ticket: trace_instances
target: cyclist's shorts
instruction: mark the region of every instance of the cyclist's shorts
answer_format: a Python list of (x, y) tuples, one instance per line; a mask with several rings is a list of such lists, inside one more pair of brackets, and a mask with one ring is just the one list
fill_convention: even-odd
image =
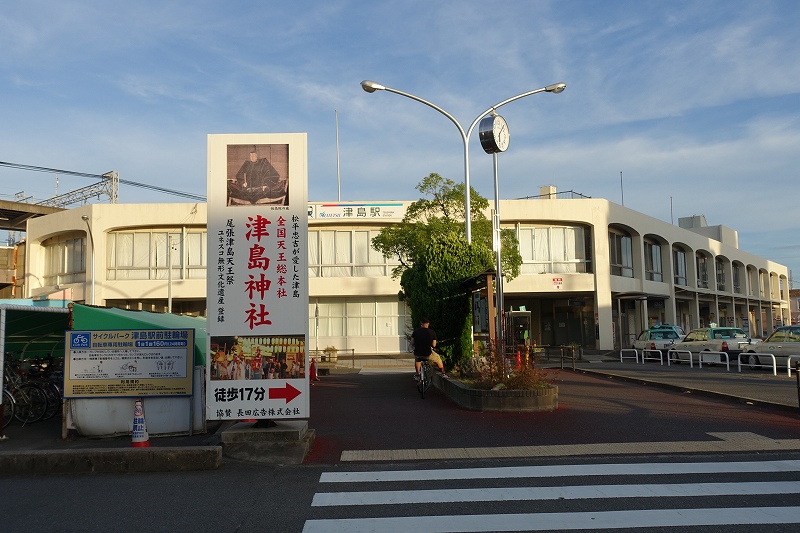
[[(441, 357), (434, 351), (432, 351), (430, 355), (427, 358), (428, 361), (438, 367), (443, 364), (442, 361)], [(415, 357), (416, 362), (417, 361), (421, 361), (427, 359), (425, 358)]]

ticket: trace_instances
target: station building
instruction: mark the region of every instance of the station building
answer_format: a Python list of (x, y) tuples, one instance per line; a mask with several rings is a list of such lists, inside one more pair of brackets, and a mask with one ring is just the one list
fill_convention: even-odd
[[(537, 198), (500, 201), (501, 226), (515, 229), (523, 261), (519, 277), (504, 283), (505, 311), (523, 309), (531, 313), (531, 339), (542, 345), (578, 344), (589, 349), (609, 350), (628, 347), (639, 331), (660, 323), (679, 324), (685, 331), (713, 323), (741, 327), (758, 338), (791, 321), (788, 268), (739, 249), (737, 231), (723, 226), (708, 226), (703, 216), (687, 217), (674, 225), (603, 199), (564, 196), (547, 186)], [(91, 305), (206, 316), (206, 273), (209, 251), (206, 232), (207, 211), (204, 203), (167, 204), (92, 204), (28, 220), (22, 264), (17, 266), (17, 297), (69, 299)], [(370, 241), (383, 227), (400, 222), (410, 201), (308, 203), (309, 310), (309, 347), (321, 350), (329, 346), (361, 353), (396, 353), (408, 351), (406, 336), (410, 327), (410, 310), (398, 297), (401, 286), (390, 274), (397, 262), (371, 249)]]

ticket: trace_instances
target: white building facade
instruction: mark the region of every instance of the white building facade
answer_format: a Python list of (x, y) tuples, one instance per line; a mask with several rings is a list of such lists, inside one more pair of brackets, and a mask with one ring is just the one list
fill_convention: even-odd
[[(532, 313), (531, 338), (540, 345), (579, 344), (589, 349), (609, 350), (628, 346), (638, 332), (659, 322), (680, 325), (685, 331), (712, 323), (741, 327), (758, 338), (791, 321), (787, 267), (739, 250), (736, 231), (722, 226), (706, 226), (703, 216), (684, 219), (676, 226), (602, 199), (580, 198), (560, 199), (554, 194), (534, 199), (500, 201), (502, 227), (516, 230), (523, 262), (519, 278), (504, 283), (505, 310), (524, 308)], [(69, 291), (73, 300), (102, 306), (205, 315), (207, 252), (205, 203), (173, 204), (105, 204), (89, 205), (32, 219), (27, 224), (24, 296), (34, 298)], [(330, 346), (362, 353), (395, 353), (407, 351), (410, 311), (398, 297), (401, 286), (390, 274), (397, 260), (381, 256), (369, 244), (382, 227), (400, 222), (410, 201), (354, 203), (309, 202), (309, 340), (312, 350)]]

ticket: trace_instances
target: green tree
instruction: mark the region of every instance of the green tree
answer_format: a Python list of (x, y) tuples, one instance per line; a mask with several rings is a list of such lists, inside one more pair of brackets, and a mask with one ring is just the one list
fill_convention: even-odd
[[(426, 197), (411, 203), (401, 224), (384, 228), (372, 241), (372, 246), (386, 256), (397, 259), (400, 263), (392, 272), (394, 278), (400, 277), (402, 290), (401, 296), (408, 302), (412, 312), (412, 322), (415, 327), (423, 315), (429, 316), (442, 343), (440, 350), (449, 364), (457, 363), (471, 354), (471, 310), (470, 297), (460, 285), (463, 281), (494, 267), (495, 260), (492, 250), (492, 223), (484, 214), (489, 205), (487, 200), (471, 188), (472, 245), (466, 243), (464, 216), (464, 186), (432, 172), (415, 187)], [(502, 230), (502, 269), (508, 280), (518, 276), (521, 262), (514, 230)]]

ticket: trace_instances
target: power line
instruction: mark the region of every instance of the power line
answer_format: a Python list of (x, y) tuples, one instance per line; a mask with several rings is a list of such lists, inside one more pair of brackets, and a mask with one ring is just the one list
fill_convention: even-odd
[[(43, 167), (5, 162), (0, 161), (0, 166), (5, 167), (23, 170), (52, 173), (81, 177), (101, 179), (106, 179), (106, 175), (86, 173)], [(169, 189), (152, 185), (121, 179), (119, 179), (119, 183), (131, 186), (191, 199), (201, 201), (206, 201), (206, 197), (202, 195)]]

